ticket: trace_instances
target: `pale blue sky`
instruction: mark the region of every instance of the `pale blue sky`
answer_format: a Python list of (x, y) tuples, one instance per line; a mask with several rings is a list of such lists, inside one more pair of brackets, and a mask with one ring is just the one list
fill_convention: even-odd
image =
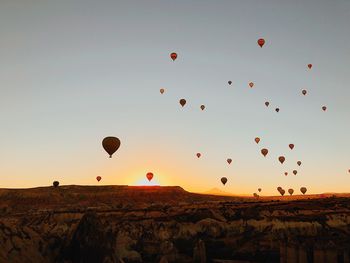
[[(348, 192), (350, 183), (350, 142), (349, 138), (350, 94), (350, 2), (346, 0), (272, 1), (111, 1), (62, 0), (58, 1), (0, 0), (0, 160), (0, 187), (29, 187), (50, 184), (55, 178), (63, 184), (95, 184), (95, 176), (102, 175), (102, 184), (132, 184), (151, 170), (160, 184), (175, 184), (194, 191), (202, 191), (215, 187), (234, 193), (251, 193), (261, 186), (265, 194), (274, 193), (277, 186), (299, 188), (304, 185), (312, 192)], [(101, 140), (110, 134), (121, 138), (122, 146), (113, 159), (109, 161), (101, 146)], [(303, 162), (297, 176), (283, 176), (285, 170), (291, 173), (299, 159)], [(179, 98), (187, 98), (188, 104), (182, 110), (178, 103)], [(277, 162), (277, 157), (283, 154), (288, 158), (283, 166)], [(271, 151), (265, 160), (260, 153), (262, 146)], [(256, 42), (261, 36), (267, 40), (262, 50)], [(225, 187), (221, 187), (220, 176), (227, 176), (229, 181)], [(179, 54), (175, 63), (168, 56), (173, 50)], [(258, 146), (253, 142), (256, 135), (262, 139)], [(228, 156), (234, 160), (230, 167), (225, 163)], [(301, 96), (301, 89), (308, 89), (308, 96)], [(199, 110), (200, 104), (207, 105), (204, 113)], [(295, 148), (291, 153), (288, 143), (295, 143)], [(197, 161), (195, 154), (202, 151), (202, 158)], [(247, 88), (250, 81), (256, 83), (253, 89)], [(159, 94), (160, 87), (167, 89), (164, 95)], [(321, 110), (322, 105), (328, 105), (327, 113)], [(271, 101), (268, 109), (263, 105), (266, 100)], [(308, 62), (314, 65), (311, 71), (307, 70)], [(281, 108), (279, 114), (274, 111), (275, 107)], [(227, 80), (232, 80), (233, 84), (228, 87)]]

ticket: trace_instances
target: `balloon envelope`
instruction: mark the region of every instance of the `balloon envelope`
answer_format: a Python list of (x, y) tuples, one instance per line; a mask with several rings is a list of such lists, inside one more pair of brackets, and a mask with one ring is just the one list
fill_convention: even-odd
[(101, 176), (97, 176), (96, 179), (98, 182), (102, 179)]
[(257, 144), (260, 142), (260, 138), (258, 137), (257, 137), (254, 139)]
[(326, 105), (325, 107), (324, 105), (322, 108), (323, 111), (326, 111), (327, 109)]
[(289, 147), (292, 151), (294, 147), (294, 144), (289, 144)]
[(294, 192), (294, 190), (292, 189), (288, 189), (288, 192), (291, 196)]
[(250, 88), (252, 88), (254, 85), (254, 83), (252, 82), (249, 83)]
[(196, 154), (199, 159), (201, 157), (201, 153), (198, 153)]
[(311, 69), (313, 65), (312, 64), (308, 64), (308, 68)]
[(302, 94), (305, 95), (307, 94), (307, 91), (306, 90), (302, 90)]
[(275, 110), (276, 112), (280, 112), (278, 111), (281, 109), (277, 108)]
[(186, 103), (186, 100), (184, 99), (180, 99), (179, 102), (182, 107), (184, 107)]
[(150, 172), (146, 174), (147, 179), (150, 181), (151, 181), (153, 177), (153, 173)]
[(288, 172), (283, 173), (285, 174), (286, 177), (288, 174)]
[(285, 193), (285, 191), (286, 190), (282, 189), (281, 188), (280, 193), (283, 197)]
[(261, 150), (261, 154), (262, 153), (265, 158), (268, 153), (268, 149), (265, 148)]
[(296, 175), (297, 174), (297, 170), (293, 170), (293, 174)]
[(301, 166), (302, 162), (301, 161), (297, 161), (298, 166)]
[(260, 188), (258, 188), (258, 190), (260, 193), (262, 189)]
[(233, 159), (228, 158), (227, 161), (228, 164), (231, 164), (232, 160)]
[(54, 181), (53, 184), (54, 187), (58, 187), (59, 186), (59, 182), (58, 181)]
[(305, 187), (301, 187), (300, 190), (302, 194), (305, 194), (307, 190), (307, 188)]
[(201, 105), (200, 107), (202, 111), (203, 110), (205, 109), (205, 105)]
[(231, 85), (232, 83), (232, 81), (228, 81), (228, 84)]
[(121, 143), (119, 139), (116, 137), (110, 137), (103, 138), (102, 145), (105, 150), (109, 155), (110, 158), (112, 158), (112, 156), (119, 148)]
[(223, 177), (222, 176), (221, 181), (224, 186), (227, 182), (227, 178), (226, 177)]
[(285, 157), (283, 156), (281, 156), (277, 159), (279, 160), (281, 164), (283, 164), (285, 160)]
[(268, 107), (270, 103), (269, 102), (265, 102), (265, 106)]
[(171, 59), (174, 61), (177, 59), (177, 53), (174, 52), (170, 54)]
[(257, 44), (258, 42), (258, 45), (262, 48), (265, 43), (265, 40), (263, 38), (259, 38), (261, 39), (258, 39)]
[(162, 94), (163, 94), (165, 90), (162, 88), (160, 90), (161, 95)]

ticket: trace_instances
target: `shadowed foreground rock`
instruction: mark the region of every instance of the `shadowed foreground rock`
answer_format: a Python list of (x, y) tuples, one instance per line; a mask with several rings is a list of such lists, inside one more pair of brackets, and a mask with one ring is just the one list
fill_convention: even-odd
[(176, 187), (100, 187), (62, 186), (64, 187), (20, 190), (0, 189), (0, 262), (19, 263), (142, 263), (235, 263), (252, 262), (313, 263), (349, 263), (350, 233), (350, 199), (345, 197), (335, 197), (316, 199), (289, 200), (285, 198), (277, 200), (225, 197), (193, 194)]

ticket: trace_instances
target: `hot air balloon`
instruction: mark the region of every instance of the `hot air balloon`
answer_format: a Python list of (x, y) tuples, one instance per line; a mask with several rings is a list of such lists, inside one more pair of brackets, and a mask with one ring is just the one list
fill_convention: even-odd
[(197, 153), (196, 155), (199, 159), (201, 157), (201, 153)]
[(350, 169), (348, 171), (350, 174)]
[(59, 182), (58, 181), (54, 181), (53, 184), (53, 185), (56, 189), (59, 185)]
[(186, 100), (184, 99), (180, 99), (179, 102), (182, 107), (184, 107), (186, 103)]
[(305, 187), (301, 187), (300, 190), (302, 194), (305, 194), (307, 192), (307, 188)]
[(288, 189), (288, 192), (291, 196), (294, 192), (294, 190), (292, 189)]
[(228, 164), (231, 164), (232, 160), (233, 159), (228, 158), (227, 161)]
[(283, 173), (285, 174), (286, 177), (288, 174), (288, 172)]
[(279, 191), (282, 190), (282, 187), (278, 186), (280, 187), (277, 187), (278, 192)]
[(162, 94), (163, 94), (165, 90), (162, 88), (160, 90), (161, 95)]
[(97, 176), (96, 179), (98, 182), (103, 178), (101, 176)]
[(281, 156), (277, 159), (279, 160), (281, 164), (283, 164), (285, 160), (285, 157), (283, 156)]
[(313, 65), (312, 64), (308, 64), (308, 68), (311, 69)]
[(226, 177), (223, 177), (222, 176), (221, 181), (224, 186), (227, 182), (227, 178)]
[(294, 147), (294, 144), (289, 144), (289, 147), (292, 151)]
[(262, 38), (260, 38), (260, 40), (259, 38), (257, 42), (258, 44), (261, 48), (264, 46), (265, 42), (266, 41)]
[(177, 53), (174, 52), (170, 54), (171, 59), (174, 61), (177, 59)]
[(268, 107), (270, 103), (267, 101), (265, 103), (266, 108), (267, 107)]
[(296, 175), (297, 174), (297, 170), (293, 170), (293, 174)]
[(284, 196), (285, 192), (284, 188), (283, 190), (282, 188), (280, 191), (281, 196)]
[(147, 179), (150, 181), (151, 181), (153, 177), (153, 173), (149, 172), (146, 174)]
[(232, 83), (232, 81), (228, 81), (228, 84), (231, 85)]
[(325, 107), (324, 105), (322, 108), (323, 111), (326, 111), (327, 109), (326, 105)]
[(258, 188), (258, 190), (260, 193), (262, 189), (260, 188)]
[(104, 149), (109, 155), (110, 158), (112, 158), (112, 156), (119, 148), (121, 143), (119, 139), (115, 137), (107, 137), (103, 139), (102, 144), (102, 145)]
[(268, 149), (264, 148), (261, 150), (261, 154), (262, 153), (265, 158), (268, 153)]
[(205, 109), (205, 105), (201, 105), (200, 107), (202, 111)]
[(253, 88), (254, 84), (253, 82), (250, 82), (249, 85), (250, 88)]
[(276, 112), (280, 112), (278, 111), (281, 109), (277, 108), (275, 110)]
[(256, 193), (253, 193), (253, 195), (256, 199), (257, 198), (260, 196)]
[(301, 166), (302, 162), (301, 161), (297, 161), (297, 165), (300, 166)]
[(258, 137), (257, 137), (254, 139), (257, 144), (260, 142), (260, 138)]
[(307, 91), (306, 90), (302, 90), (302, 94), (305, 95), (307, 94)]

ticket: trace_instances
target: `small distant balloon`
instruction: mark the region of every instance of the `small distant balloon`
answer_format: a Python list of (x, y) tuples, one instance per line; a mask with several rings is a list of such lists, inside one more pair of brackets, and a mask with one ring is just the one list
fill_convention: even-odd
[(255, 198), (259, 198), (259, 195), (257, 193), (253, 193), (253, 195)]
[(257, 144), (260, 142), (260, 138), (258, 137), (257, 137), (254, 139)]
[(307, 188), (305, 187), (301, 187), (300, 190), (303, 195), (307, 192)]
[(284, 196), (285, 192), (284, 188), (283, 190), (282, 188), (280, 191), (281, 196)]
[(162, 95), (165, 91), (165, 89), (161, 88), (160, 91), (160, 92)]
[(267, 101), (265, 103), (266, 108), (267, 107), (268, 107), (270, 103)]
[(288, 189), (288, 192), (291, 196), (294, 192), (294, 190), (292, 189)]
[(227, 161), (228, 164), (231, 164), (232, 163), (232, 159), (228, 158)]
[(174, 61), (177, 59), (177, 53), (174, 52), (170, 54), (171, 59)]
[(182, 107), (184, 107), (186, 103), (186, 100), (184, 99), (180, 99), (179, 102)]
[(205, 105), (201, 105), (200, 107), (202, 111), (205, 109)]
[(313, 65), (312, 64), (308, 64), (308, 68), (311, 69)]
[(199, 159), (201, 157), (201, 153), (197, 153), (196, 155)]
[(153, 177), (153, 173), (150, 172), (146, 174), (147, 179), (150, 181), (151, 181)]
[(53, 185), (55, 188), (59, 186), (59, 182), (58, 181), (54, 181), (53, 184)]
[(326, 105), (325, 107), (324, 105), (322, 108), (323, 111), (326, 111), (327, 109)]
[(260, 188), (258, 188), (258, 190), (260, 193), (262, 189)]
[(264, 46), (265, 42), (266, 41), (262, 38), (260, 38), (260, 40), (259, 38), (257, 42), (258, 44), (261, 48)]
[(112, 158), (112, 156), (119, 148), (121, 143), (119, 139), (117, 137), (113, 137), (109, 136), (111, 137), (105, 137), (102, 142), (102, 145), (104, 149), (109, 155), (110, 158)]
[(289, 147), (292, 151), (294, 147), (294, 144), (289, 144)]
[(281, 110), (278, 108), (276, 108), (275, 111), (278, 112)]
[(96, 179), (98, 182), (103, 178), (101, 176), (97, 176)]
[(296, 175), (297, 175), (297, 170), (293, 170), (293, 174)]
[(307, 91), (306, 90), (302, 90), (302, 94), (305, 95), (307, 94)]
[(283, 164), (285, 160), (285, 157), (284, 156), (280, 156), (278, 159), (281, 164)]
[(254, 84), (253, 82), (250, 82), (249, 85), (250, 88), (253, 88)]
[(286, 177), (288, 174), (288, 172), (283, 173), (285, 174)]
[(268, 153), (268, 149), (264, 148), (261, 150), (261, 152), (264, 157), (266, 157), (266, 156)]
[(277, 187), (278, 192), (279, 191), (282, 190), (282, 187), (278, 186), (280, 187)]
[(302, 162), (301, 161), (297, 161), (297, 165), (300, 166), (301, 166)]
[(232, 83), (232, 81), (228, 81), (228, 84), (231, 85)]
[(226, 177), (223, 177), (222, 176), (221, 181), (224, 186), (227, 182), (227, 178)]

